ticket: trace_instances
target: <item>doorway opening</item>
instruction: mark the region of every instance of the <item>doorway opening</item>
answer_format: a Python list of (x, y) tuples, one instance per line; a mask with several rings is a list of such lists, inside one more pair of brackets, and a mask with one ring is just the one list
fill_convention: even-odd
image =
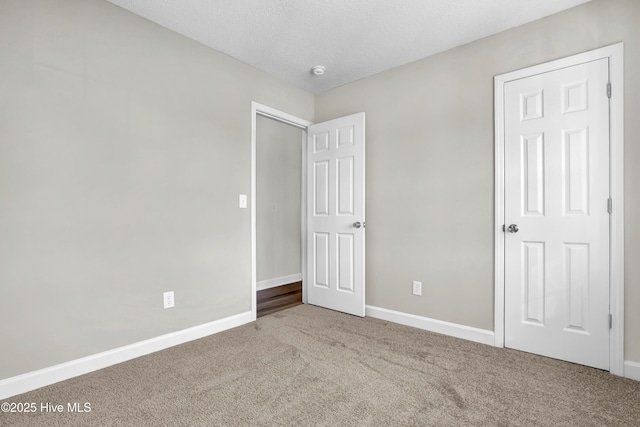
[[(300, 141), (301, 173), (298, 180), (300, 184), (300, 273), (302, 277), (302, 302), (363, 317), (365, 313), (365, 190), (365, 113), (361, 112), (315, 124), (252, 101), (251, 184), (251, 299), (253, 319), (257, 317), (257, 284), (271, 279), (258, 280), (258, 250), (257, 246), (258, 200), (258, 121), (267, 118), (302, 130)], [(263, 208), (274, 211), (274, 205), (267, 201)]]
[(302, 142), (305, 134), (303, 129), (270, 117), (258, 115), (256, 125), (256, 207), (257, 317), (273, 313), (302, 303), (302, 264), (301, 259), (302, 233), (301, 222), (302, 190), (301, 186), (302, 168)]
[(251, 186), (252, 312), (255, 318), (305, 302), (306, 293), (303, 286), (305, 250), (304, 240), (305, 220), (305, 178), (306, 130), (311, 123), (272, 108), (252, 102), (252, 167)]

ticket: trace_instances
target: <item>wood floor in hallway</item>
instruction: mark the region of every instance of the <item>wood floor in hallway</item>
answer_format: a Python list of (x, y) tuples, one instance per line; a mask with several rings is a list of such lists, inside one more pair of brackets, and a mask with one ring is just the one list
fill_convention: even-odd
[(261, 290), (257, 292), (257, 318), (270, 314), (298, 305), (302, 304), (302, 281), (293, 283), (272, 288)]

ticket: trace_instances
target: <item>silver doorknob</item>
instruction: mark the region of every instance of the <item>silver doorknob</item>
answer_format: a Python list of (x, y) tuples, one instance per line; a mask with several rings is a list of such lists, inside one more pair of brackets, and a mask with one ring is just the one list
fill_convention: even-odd
[(517, 233), (518, 231), (518, 226), (516, 224), (512, 224), (508, 226), (507, 230), (511, 233)]
[(361, 222), (354, 222), (353, 225), (354, 228), (361, 228), (362, 225)]

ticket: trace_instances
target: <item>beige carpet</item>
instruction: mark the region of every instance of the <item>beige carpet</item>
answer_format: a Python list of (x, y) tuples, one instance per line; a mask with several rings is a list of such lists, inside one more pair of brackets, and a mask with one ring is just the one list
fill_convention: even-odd
[[(445, 426), (466, 425), (499, 426), (564, 425), (587, 426), (640, 425), (640, 383), (593, 369), (506, 349), (499, 349), (370, 318), (362, 319), (307, 305), (303, 305), (261, 318), (257, 322), (8, 399), (9, 402), (47, 402), (64, 405), (66, 413), (0, 414), (0, 425), (120, 425), (124, 426), (225, 425), (300, 425)], [(66, 410), (67, 402), (90, 402), (91, 412), (70, 414)]]

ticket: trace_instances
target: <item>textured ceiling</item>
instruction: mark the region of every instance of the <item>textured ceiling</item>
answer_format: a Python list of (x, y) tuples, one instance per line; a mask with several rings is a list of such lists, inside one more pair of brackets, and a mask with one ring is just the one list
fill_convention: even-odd
[[(107, 0), (130, 11), (242, 61), (314, 94), (372, 75), (570, 8), (591, 0), (274, 0)], [(312, 75), (310, 68), (316, 65), (326, 66), (326, 74), (320, 77)]]

